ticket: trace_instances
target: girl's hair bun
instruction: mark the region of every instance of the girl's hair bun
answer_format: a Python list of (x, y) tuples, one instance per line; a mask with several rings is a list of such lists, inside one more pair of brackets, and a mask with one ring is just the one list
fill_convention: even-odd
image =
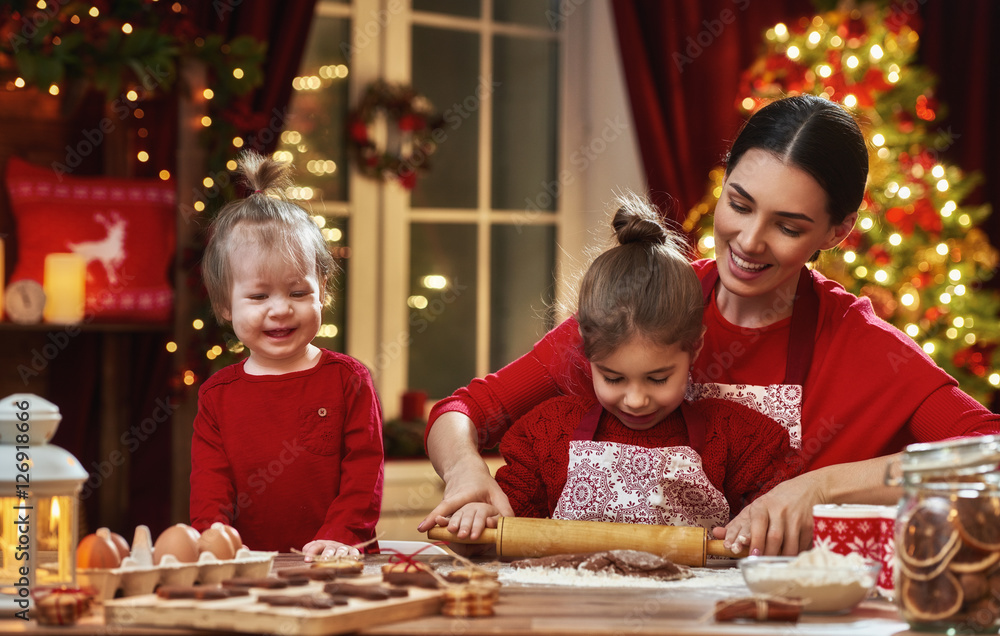
[(648, 209), (640, 211), (633, 206), (623, 205), (616, 211), (612, 224), (618, 242), (622, 245), (640, 242), (660, 244), (666, 244), (668, 237), (668, 231), (657, 218), (651, 217)]
[(275, 194), (282, 195), (286, 189), (292, 185), (292, 169), (290, 164), (278, 161), (269, 156), (265, 156), (252, 151), (248, 151), (241, 154), (237, 161), (238, 168), (248, 189), (248, 197), (257, 194)]

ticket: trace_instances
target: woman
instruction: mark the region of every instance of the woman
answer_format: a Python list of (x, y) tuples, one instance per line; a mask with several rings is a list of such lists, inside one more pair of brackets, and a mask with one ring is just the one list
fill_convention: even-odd
[[(795, 554), (811, 543), (811, 510), (815, 503), (893, 503), (899, 493), (882, 485), (891, 455), (910, 442), (1000, 432), (1000, 419), (964, 393), (910, 338), (876, 317), (867, 299), (859, 299), (805, 266), (819, 251), (837, 246), (852, 230), (864, 194), (868, 165), (865, 140), (855, 121), (838, 105), (814, 96), (795, 96), (765, 106), (748, 121), (730, 150), (722, 193), (715, 211), (716, 260), (694, 263), (706, 294), (705, 345), (692, 369), (692, 386), (687, 398), (722, 397), (751, 405), (785, 426), (793, 447), (800, 449), (803, 474), (778, 485), (714, 532), (730, 546), (749, 540), (751, 553)], [(423, 531), (437, 522), (448, 523), (453, 533), (478, 535), (480, 527), (441, 520), (469, 500), (490, 502), (507, 515), (512, 512), (504, 495), (489, 474), (477, 450), (494, 444), (511, 423), (543, 400), (558, 394), (585, 395), (592, 389), (586, 364), (579, 364), (579, 333), (572, 317), (544, 337), (531, 352), (496, 373), (476, 381), (434, 406), (428, 427), (427, 451), (446, 484), (444, 501), (418, 526)]]

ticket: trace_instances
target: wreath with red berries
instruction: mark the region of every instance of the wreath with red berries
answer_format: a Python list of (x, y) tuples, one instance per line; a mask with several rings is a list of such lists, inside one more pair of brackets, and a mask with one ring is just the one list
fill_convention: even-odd
[[(390, 83), (379, 80), (370, 85), (365, 92), (358, 107), (349, 114), (348, 123), (349, 151), (355, 166), (363, 175), (383, 181), (397, 179), (407, 190), (415, 187), (418, 173), (427, 172), (430, 167), (430, 159), (442, 138), (439, 132), (443, 125), (443, 119), (435, 113), (429, 100), (407, 85)], [(374, 140), (372, 128), (381, 114), (386, 122), (385, 140)]]

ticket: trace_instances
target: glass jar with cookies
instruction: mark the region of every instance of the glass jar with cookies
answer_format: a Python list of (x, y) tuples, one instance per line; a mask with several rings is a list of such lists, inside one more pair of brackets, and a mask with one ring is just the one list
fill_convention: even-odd
[(985, 436), (907, 446), (901, 458), (901, 474), (897, 481), (905, 488), (896, 523), (895, 547), (897, 559), (895, 588), (902, 616), (914, 630), (955, 633), (996, 631), (1000, 614), (1000, 460), (1000, 436)]

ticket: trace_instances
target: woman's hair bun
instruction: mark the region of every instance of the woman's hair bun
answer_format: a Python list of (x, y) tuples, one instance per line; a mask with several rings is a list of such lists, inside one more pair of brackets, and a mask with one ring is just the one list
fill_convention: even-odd
[(628, 205), (623, 205), (616, 211), (612, 224), (618, 242), (622, 245), (638, 242), (665, 244), (668, 238), (668, 232), (659, 219), (660, 218), (650, 215), (656, 213), (648, 207), (639, 207)]

